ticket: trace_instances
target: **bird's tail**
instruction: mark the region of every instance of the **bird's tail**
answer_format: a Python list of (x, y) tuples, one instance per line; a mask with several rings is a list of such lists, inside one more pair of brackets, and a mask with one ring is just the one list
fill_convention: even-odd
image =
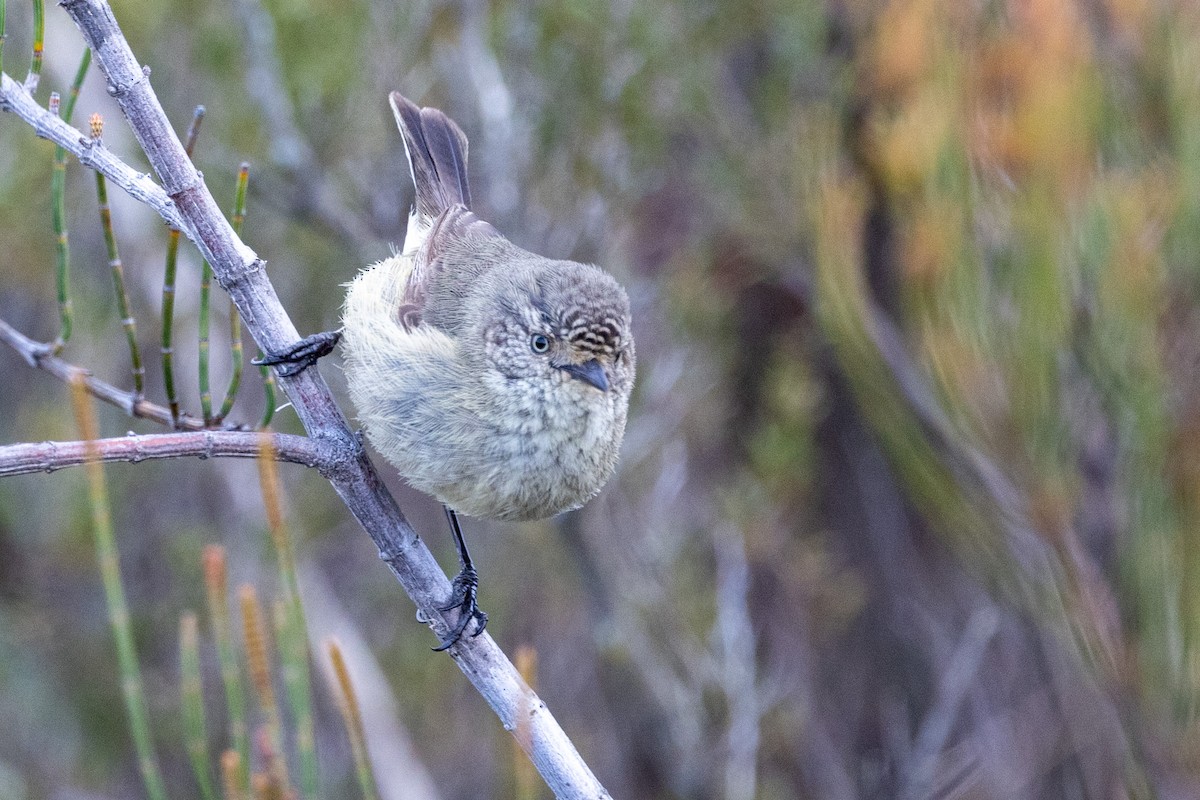
[(468, 139), (458, 125), (440, 110), (427, 107), (421, 108), (397, 92), (392, 92), (388, 97), (402, 136), (416, 192), (416, 216), (426, 225), (447, 209), (455, 205), (470, 207), (471, 201), (467, 170)]

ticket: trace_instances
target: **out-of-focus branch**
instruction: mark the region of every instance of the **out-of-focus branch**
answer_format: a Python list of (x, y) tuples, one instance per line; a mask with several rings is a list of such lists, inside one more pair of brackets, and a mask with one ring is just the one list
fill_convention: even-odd
[(750, 573), (742, 532), (732, 526), (714, 527), (713, 542), (717, 575), (717, 600), (714, 633), (720, 653), (720, 680), (729, 710), (726, 761), (724, 771), (724, 795), (728, 800), (751, 799), (757, 795), (757, 766), (761, 736), (760, 723), (763, 707), (757, 680), (756, 653), (757, 643), (748, 605)]
[[(259, 458), (267, 451), (277, 460), (322, 469), (333, 461), (332, 447), (327, 443), (301, 436), (244, 431), (206, 430), (206, 431), (135, 435), (91, 441), (23, 443), (0, 447), (0, 478), (14, 475), (53, 471), (83, 464), (90, 458), (97, 458), (103, 462), (122, 462), (139, 463), (147, 460), (195, 457), (203, 459), (216, 457)], [(268, 437), (269, 447), (264, 449), (264, 437)]]
[(12, 347), (31, 366), (43, 369), (64, 381), (69, 381), (76, 375), (82, 374), (84, 386), (90, 394), (123, 410), (130, 416), (146, 419), (184, 430), (201, 430), (205, 427), (202, 420), (183, 414), (173, 421), (170, 410), (147, 400), (137, 393), (120, 389), (92, 375), (85, 370), (72, 364), (53, 354), (50, 346), (30, 339), (0, 318), (0, 340)]
[[(149, 83), (149, 71), (138, 64), (107, 3), (102, 0), (62, 0), (61, 4), (77, 25), (107, 78), (110, 94), (116, 99), (180, 217), (222, 287), (229, 293), (251, 334), (265, 353), (281, 352), (300, 338), (266, 275), (263, 260), (236, 236), (181, 144)], [(330, 446), (333, 456), (324, 474), (378, 547), (381, 555), (437, 634), (445, 636), (458, 613), (442, 610), (451, 594), (450, 581), (405, 518), (372, 465), (317, 369), (308, 369), (296, 375), (279, 378), (308, 434)], [(520, 741), (544, 779), (559, 798), (604, 798), (609, 796), (551, 714), (489, 635), (462, 638), (447, 651), (492, 707), (508, 730), (522, 729)]]

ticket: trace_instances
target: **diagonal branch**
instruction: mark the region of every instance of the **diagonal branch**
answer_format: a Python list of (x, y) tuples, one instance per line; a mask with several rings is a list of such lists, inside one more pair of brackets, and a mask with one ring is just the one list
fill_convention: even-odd
[[(196, 457), (203, 459), (216, 457), (259, 458), (267, 451), (277, 460), (323, 470), (333, 462), (332, 448), (328, 443), (296, 435), (243, 431), (205, 430), (207, 431), (136, 435), (89, 441), (25, 443), (0, 446), (0, 477), (41, 472), (53, 472), (63, 468), (82, 465), (91, 458), (105, 462), (123, 462), (138, 463), (148, 460)], [(264, 452), (264, 438), (268, 445)]]
[(201, 430), (205, 427), (202, 420), (182, 413), (174, 422), (169, 409), (149, 401), (137, 393), (120, 389), (92, 375), (85, 370), (72, 364), (53, 354), (49, 346), (30, 339), (0, 318), (0, 340), (9, 345), (31, 366), (43, 369), (64, 381), (69, 381), (76, 375), (83, 373), (84, 387), (90, 394), (123, 410), (130, 416), (147, 419), (184, 430)]
[[(110, 94), (117, 100), (145, 154), (161, 180), (162, 189), (113, 160), (110, 153), (57, 120), (51, 120), (5, 76), (0, 76), (0, 110), (11, 110), (31, 124), (39, 135), (53, 139), (188, 233), (213, 268), (216, 279), (230, 295), (252, 336), (264, 352), (279, 352), (300, 338), (266, 275), (263, 260), (235, 235), (180, 143), (150, 85), (149, 71), (138, 64), (105, 0), (62, 0), (61, 4), (77, 25), (107, 78)], [(454, 619), (441, 609), (451, 595), (450, 582), (389, 494), (316, 368), (292, 377), (278, 376), (309, 436), (330, 448), (331, 459), (323, 473), (376, 544), (384, 560), (437, 634), (445, 635)], [(522, 732), (518, 740), (556, 796), (567, 798), (605, 798), (609, 796), (558, 724), (487, 632), (459, 642), (447, 651), (496, 712), (507, 730)], [(161, 200), (164, 191), (175, 210)]]

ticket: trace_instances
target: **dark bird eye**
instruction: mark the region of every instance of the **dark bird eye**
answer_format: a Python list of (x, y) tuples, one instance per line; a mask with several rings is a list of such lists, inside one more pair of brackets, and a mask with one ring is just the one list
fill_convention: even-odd
[(547, 352), (550, 348), (550, 340), (546, 335), (538, 333), (532, 336), (530, 342), (531, 349), (536, 353), (542, 354)]

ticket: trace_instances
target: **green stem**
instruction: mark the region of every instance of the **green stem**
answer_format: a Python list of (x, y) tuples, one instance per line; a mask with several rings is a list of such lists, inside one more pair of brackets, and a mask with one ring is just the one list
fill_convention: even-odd
[[(169, 230), (162, 294), (162, 315), (161, 354), (165, 391), (173, 422), (177, 427), (180, 411), (174, 378), (173, 359), (173, 321), (174, 313), (177, 255), (180, 239), (180, 231), (173, 227)], [(185, 152), (191, 157), (205, 112), (204, 106), (197, 106), (186, 135)]]
[(200, 663), (198, 621), (195, 612), (187, 611), (180, 618), (180, 633), (181, 710), (186, 748), (203, 800), (217, 800), (210, 772), (211, 759), (208, 749)]
[[(100, 172), (95, 172), (96, 188), (102, 227), (116, 296), (119, 316), (126, 335), (131, 359), (131, 368), (136, 396), (141, 397), (144, 392), (144, 371), (136, 334), (136, 322), (131, 312), (129, 298), (124, 282), (123, 267), (113, 227), (107, 196), (106, 180)], [(100, 125), (97, 114), (93, 129), (93, 136), (97, 141), (100, 137)]]
[(268, 530), (276, 552), (282, 595), (274, 616), (277, 631), (283, 679), (289, 705), (296, 728), (296, 745), (299, 758), (301, 791), (306, 798), (315, 798), (318, 787), (318, 774), (311, 697), (311, 681), (306, 621), (301, 601), (293, 548), (288, 528), (284, 520), (277, 464), (271, 456), (269, 438), (263, 433), (263, 453), (258, 460), (263, 503), (268, 522)]
[(249, 777), (250, 753), (246, 711), (247, 703), (233, 637), (228, 604), (227, 566), (224, 550), (218, 546), (207, 546), (204, 552), (204, 567), (207, 605), (214, 639), (216, 643), (225, 697), (232, 750), (238, 754), (239, 774), (236, 781), (241, 787), (249, 788)]
[[(66, 219), (65, 200), (65, 179), (67, 156), (65, 148), (58, 146), (55, 151), (51, 181), (52, 205), (52, 222), (55, 238), (56, 266), (56, 293), (60, 316), (60, 328), (53, 344), (53, 353), (57, 355), (69, 340), (72, 332), (73, 324), (73, 315), (72, 304), (69, 294), (69, 242)], [(60, 98), (56, 92), (51, 94), (49, 107), (54, 114), (60, 111)]]
[(0, 73), (3, 73), (3, 47), (6, 36), (5, 18), (6, 16), (6, 0), (0, 0)]
[[(259, 429), (267, 429), (272, 421), (276, 403), (276, 382), (273, 370), (266, 366), (260, 366), (259, 370), (263, 380), (266, 407), (262, 418), (259, 424)], [(263, 354), (259, 349), (258, 358), (262, 358)]]
[[(223, 420), (232, 410), (240, 385), (243, 373), (244, 359), (241, 323), (239, 314), (231, 299), (229, 312), (231, 345), (231, 360), (232, 372), (223, 403), (217, 417), (218, 421)], [(237, 179), (234, 204), (231, 215), (231, 227), (240, 237), (245, 219), (246, 197), (249, 175), (249, 164), (244, 162), (240, 165)]]
[[(55, 235), (56, 251), (56, 291), (60, 314), (60, 330), (53, 344), (53, 353), (58, 354), (69, 340), (73, 329), (73, 309), (69, 292), (70, 274), (69, 243), (65, 204), (65, 186), (67, 155), (65, 148), (58, 146), (55, 150), (51, 181), (52, 201), (52, 222)], [(65, 103), (61, 103), (57, 92), (51, 95), (50, 108), (69, 123), (79, 95), (81, 85), (90, 65), (91, 49), (85, 49)], [(40, 52), (39, 45), (35, 44), (35, 56)]]
[(36, 93), (41, 74), (44, 52), (44, 38), (45, 28), (44, 5), (43, 0), (34, 0), (33, 5), (34, 25), (33, 50), (30, 68), (24, 85), (31, 95)]
[[(116, 646), (122, 691), (140, 769), (147, 795), (153, 800), (166, 800), (166, 792), (154, 750), (148, 712), (121, 575), (111, 516), (111, 510), (104, 470), (94, 443), (89, 445), (91, 450), (86, 470), (96, 552), (110, 622)], [(72, 395), (77, 425), (83, 438), (90, 443), (97, 438), (96, 421), (82, 377), (76, 376), (72, 381)]]
[(162, 310), (161, 355), (165, 392), (172, 419), (173, 426), (178, 426), (180, 408), (174, 380), (173, 357), (173, 343), (172, 339), (177, 263), (177, 254), (180, 236), (180, 231), (173, 228), (169, 230), (162, 293)]
[(210, 328), (209, 318), (211, 295), (211, 284), (213, 273), (211, 265), (205, 260), (202, 264), (202, 273), (200, 287), (198, 326), (199, 350), (199, 385), (202, 416), (206, 426), (212, 426), (215, 422), (212, 411), (212, 395), (210, 387), (210, 368), (209, 364), (210, 342), (209, 332)]

